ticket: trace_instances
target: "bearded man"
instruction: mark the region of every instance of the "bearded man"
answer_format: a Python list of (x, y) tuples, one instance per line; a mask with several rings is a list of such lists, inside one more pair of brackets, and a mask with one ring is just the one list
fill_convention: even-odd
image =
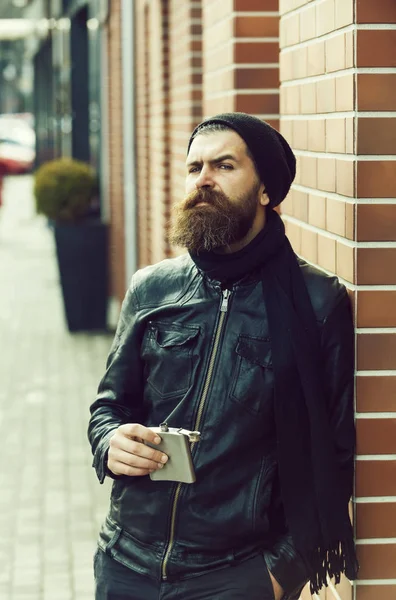
[[(295, 157), (286, 140), (268, 124), (244, 113), (229, 113), (207, 119), (194, 130), (187, 150), (186, 198), (176, 206), (170, 241), (188, 250), (186, 254), (137, 271), (125, 298), (116, 335), (91, 413), (89, 432), (97, 475), (102, 483), (106, 475), (114, 479), (109, 513), (103, 525), (94, 562), (97, 600), (123, 599), (138, 600), (266, 600), (297, 599), (308, 580), (314, 593), (332, 577), (338, 582), (343, 571), (352, 580), (358, 571), (348, 508), (353, 481), (354, 429), (353, 407), (354, 341), (350, 304), (344, 285), (295, 256), (288, 241), (282, 220), (274, 209), (285, 197), (295, 176)], [(168, 446), (170, 437), (180, 445)]]

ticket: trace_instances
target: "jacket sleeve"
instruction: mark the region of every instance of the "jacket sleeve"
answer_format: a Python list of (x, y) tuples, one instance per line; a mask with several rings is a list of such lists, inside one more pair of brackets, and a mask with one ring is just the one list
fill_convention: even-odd
[[(349, 502), (353, 489), (355, 438), (354, 411), (353, 401), (354, 391), (354, 331), (350, 300), (345, 288), (341, 287), (336, 305), (321, 326), (321, 344), (324, 362), (324, 381), (330, 425), (333, 435), (342, 486), (345, 491), (345, 503)], [(279, 482), (276, 481), (271, 505), (272, 517), (279, 533), (274, 541), (270, 551), (265, 553), (267, 567), (285, 591), (285, 600), (296, 600), (302, 589), (309, 578), (309, 567), (295, 549), (290, 535), (287, 530), (280, 498)]]
[(103, 483), (106, 475), (115, 479), (119, 478), (107, 470), (107, 458), (109, 446), (109, 441), (115, 430), (122, 424), (134, 422), (140, 423), (143, 419), (143, 368), (140, 356), (140, 348), (144, 325), (139, 317), (138, 304), (132, 281), (123, 303), (116, 333), (107, 361), (105, 374), (100, 382), (96, 399), (90, 407), (91, 416), (88, 429), (88, 437), (91, 445), (93, 456), (93, 464), (100, 482)]

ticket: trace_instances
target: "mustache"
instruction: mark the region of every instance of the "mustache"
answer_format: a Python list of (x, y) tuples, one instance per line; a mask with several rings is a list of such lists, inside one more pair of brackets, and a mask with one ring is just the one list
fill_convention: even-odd
[(184, 203), (183, 209), (188, 210), (194, 208), (198, 203), (204, 202), (209, 204), (215, 207), (223, 207), (227, 203), (227, 199), (223, 193), (210, 189), (200, 188), (192, 192), (185, 198)]

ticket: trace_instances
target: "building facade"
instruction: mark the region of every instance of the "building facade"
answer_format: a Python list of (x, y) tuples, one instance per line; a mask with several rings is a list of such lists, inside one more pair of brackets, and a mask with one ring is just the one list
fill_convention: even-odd
[[(353, 507), (360, 564), (360, 574), (354, 590), (356, 600), (390, 600), (396, 597), (396, 539), (393, 525), (396, 521), (396, 437), (394, 433), (396, 410), (396, 280), (395, 275), (396, 245), (396, 3), (392, 0), (374, 2), (370, 0), (285, 0), (281, 2), (280, 27), (281, 128), (297, 154), (298, 170), (295, 184), (283, 208), (288, 234), (297, 252), (329, 273), (336, 273), (348, 288), (354, 308), (356, 331), (356, 413), (357, 439), (356, 484)], [(340, 598), (350, 598), (350, 590), (344, 585)], [(331, 590), (326, 597), (333, 598)]]
[[(336, 589), (332, 583), (319, 597), (323, 600), (393, 600), (396, 596), (396, 330), (396, 24), (396, 3), (392, 0), (188, 0), (138, 0), (134, 2), (134, 118), (136, 240), (135, 248), (136, 266), (142, 266), (172, 255), (166, 236), (170, 205), (184, 193), (184, 165), (187, 141), (194, 126), (206, 116), (225, 111), (241, 110), (260, 116), (279, 129), (291, 143), (298, 160), (297, 178), (281, 209), (290, 239), (297, 253), (326, 272), (338, 275), (349, 291), (354, 310), (356, 329), (356, 405), (357, 449), (355, 497), (352, 506), (361, 569), (357, 582), (342, 581)], [(123, 119), (133, 106), (122, 106), (122, 45), (119, 38), (123, 20), (123, 1), (112, 0), (108, 26), (110, 71), (109, 120), (112, 128), (109, 164), (110, 194), (115, 213), (112, 227), (119, 246), (112, 259), (116, 292), (121, 301), (129, 276), (125, 271), (125, 246), (122, 156)], [(303, 600), (311, 597), (305, 590)]]
[[(289, 195), (281, 207), (289, 238), (297, 253), (326, 272), (337, 275), (349, 290), (356, 326), (356, 404), (357, 450), (355, 496), (351, 505), (361, 568), (357, 582), (342, 581), (336, 589), (332, 583), (320, 594), (320, 600), (395, 600), (396, 592), (396, 136), (396, 0), (158, 0), (52, 1), (51, 10), (58, 4), (58, 12), (48, 15), (62, 32), (45, 40), (48, 46), (75, 33), (88, 51), (88, 71), (74, 90), (67, 76), (67, 60), (79, 61), (76, 53), (62, 55), (55, 67), (51, 88), (66, 102), (79, 106), (86, 123), (76, 128), (76, 114), (66, 106), (62, 121), (52, 120), (52, 144), (64, 144), (58, 152), (75, 153), (72, 135), (88, 136), (89, 158), (100, 170), (102, 205), (111, 230), (110, 258), (112, 295), (121, 303), (134, 269), (175, 254), (166, 239), (171, 203), (183, 196), (186, 149), (191, 130), (206, 116), (225, 111), (245, 111), (265, 119), (284, 134), (297, 154), (297, 175)], [(50, 96), (55, 117), (59, 114), (56, 96)], [(62, 97), (62, 85), (71, 93)], [(305, 590), (303, 600), (312, 598)]]

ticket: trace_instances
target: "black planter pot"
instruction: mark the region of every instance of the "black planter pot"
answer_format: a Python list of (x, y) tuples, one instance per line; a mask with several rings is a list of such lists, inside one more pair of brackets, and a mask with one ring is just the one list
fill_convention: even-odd
[(63, 295), (65, 314), (68, 327), (70, 332), (89, 330), (105, 330), (107, 325), (108, 285), (108, 226), (96, 220), (76, 225), (72, 224), (55, 224), (54, 230), (61, 285)]

